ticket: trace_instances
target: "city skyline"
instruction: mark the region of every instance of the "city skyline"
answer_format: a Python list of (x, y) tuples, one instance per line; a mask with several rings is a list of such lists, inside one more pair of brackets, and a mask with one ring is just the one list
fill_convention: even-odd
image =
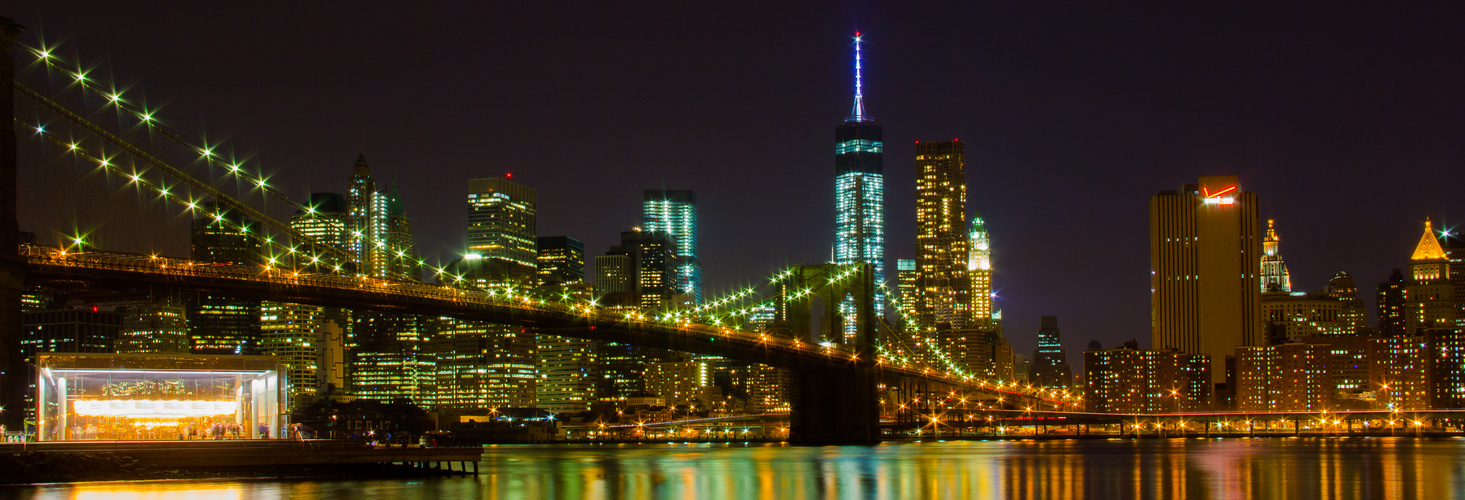
[[(1321, 208), (1334, 197), (1346, 197), (1383, 184), (1370, 178), (1364, 162), (1353, 162), (1355, 181), (1341, 182), (1351, 171), (1340, 166), (1336, 177), (1312, 174), (1324, 164), (1340, 165), (1326, 154), (1303, 162), (1287, 156), (1317, 153), (1318, 144), (1333, 144), (1343, 151), (1330, 154), (1359, 153), (1359, 148), (1343, 144), (1345, 134), (1327, 134), (1296, 146), (1271, 144), (1263, 138), (1223, 134), (1213, 141), (1192, 138), (1183, 146), (1158, 147), (1165, 137), (1161, 133), (1153, 143), (1121, 151), (1073, 146), (1084, 152), (1103, 151), (1102, 158), (1079, 166), (1054, 167), (1063, 157), (1046, 149), (1050, 144), (1006, 143), (1021, 134), (1000, 132), (1009, 127), (1033, 132), (1041, 114), (1025, 117), (1018, 111), (1034, 104), (1025, 100), (1050, 94), (1024, 94), (1008, 86), (1034, 76), (1035, 68), (1027, 67), (1029, 73), (984, 76), (975, 84), (997, 88), (988, 94), (1024, 97), (1009, 101), (976, 103), (966, 100), (948, 110), (913, 106), (925, 87), (908, 79), (938, 70), (923, 58), (902, 62), (901, 57), (935, 41), (901, 33), (899, 13), (887, 12), (891, 20), (865, 20), (865, 30), (875, 43), (864, 54), (882, 70), (864, 75), (875, 92), (869, 92), (886, 130), (890, 158), (886, 182), (887, 265), (893, 265), (895, 259), (914, 257), (914, 219), (912, 149), (914, 140), (939, 140), (951, 134), (973, 145), (968, 162), (969, 215), (980, 208), (995, 237), (993, 241), (999, 307), (1007, 318), (1008, 331), (1017, 352), (1029, 352), (1036, 342), (1029, 333), (1036, 330), (1039, 316), (1054, 315), (1066, 318), (1065, 347), (1076, 352), (1094, 338), (1109, 347), (1129, 338), (1146, 339), (1146, 254), (1143, 250), (1145, 218), (1142, 200), (1159, 190), (1168, 189), (1201, 175), (1235, 174), (1262, 198), (1261, 217), (1282, 219), (1286, 224), (1288, 264), (1297, 290), (1318, 291), (1336, 271), (1346, 271), (1357, 277), (1359, 288), (1366, 291), (1385, 279), (1390, 268), (1404, 266), (1410, 250), (1405, 243), (1416, 237), (1418, 223), (1428, 216), (1448, 228), (1452, 225), (1445, 188), (1428, 185), (1405, 192), (1384, 190), (1372, 204), (1363, 199), (1351, 213), (1348, 207)], [(794, 55), (778, 56), (767, 51), (767, 42), (758, 42), (729, 56), (767, 56), (768, 65), (790, 64), (783, 58), (810, 56), (820, 69), (797, 89), (778, 88), (781, 100), (804, 91), (810, 99), (797, 99), (799, 112), (820, 118), (787, 120), (788, 114), (761, 113), (754, 117), (761, 121), (795, 122), (800, 130), (791, 134), (771, 134), (762, 141), (771, 156), (793, 152), (771, 169), (750, 171), (752, 179), (720, 181), (721, 177), (699, 177), (684, 170), (710, 170), (680, 157), (699, 150), (703, 154), (730, 149), (716, 141), (691, 141), (695, 146), (672, 154), (643, 156), (627, 147), (612, 148), (620, 164), (648, 164), (639, 176), (620, 172), (615, 183), (588, 173), (585, 163), (566, 157), (540, 165), (517, 151), (498, 158), (497, 165), (454, 171), (430, 183), (431, 176), (405, 175), (419, 169), (444, 169), (429, 163), (467, 164), (445, 160), (453, 155), (470, 158), (484, 147), (463, 147), (443, 157), (430, 146), (427, 154), (418, 155), (412, 144), (435, 144), (439, 147), (454, 142), (451, 137), (426, 142), (401, 121), (392, 120), (393, 126), (373, 125), (371, 130), (327, 132), (320, 140), (311, 139), (308, 147), (261, 129), (274, 123), (259, 119), (259, 115), (235, 112), (227, 100), (244, 100), (246, 83), (198, 86), (217, 90), (206, 96), (178, 90), (191, 83), (181, 77), (199, 70), (206, 81), (213, 78), (244, 79), (233, 67), (215, 74), (204, 68), (170, 68), (159, 59), (118, 53), (94, 55), (101, 44), (119, 36), (144, 53), (174, 60), (176, 52), (162, 52), (158, 40), (113, 32), (96, 22), (21, 12), (18, 20), (48, 37), (81, 32), (61, 45), (68, 50), (77, 48), (84, 61), (99, 61), (122, 81), (145, 81), (136, 88), (171, 104), (163, 110), (185, 132), (205, 128), (193, 124), (206, 123), (211, 133), (219, 120), (225, 120), (225, 132), (237, 147), (263, 152), (267, 168), (277, 164), (284, 173), (308, 164), (309, 174), (282, 174), (281, 183), (299, 200), (312, 191), (338, 191), (351, 154), (365, 146), (380, 180), (401, 177), (404, 203), (413, 215), (419, 253), (447, 262), (454, 256), (439, 254), (448, 248), (461, 248), (451, 241), (462, 222), (451, 222), (457, 215), (438, 206), (439, 199), (460, 204), (461, 196), (435, 196), (428, 193), (459, 185), (467, 178), (500, 175), (509, 170), (544, 194), (541, 235), (565, 234), (585, 240), (587, 255), (598, 255), (611, 245), (616, 232), (636, 225), (640, 215), (638, 195), (644, 188), (685, 188), (699, 191), (702, 212), (701, 251), (711, 295), (784, 265), (823, 262), (832, 243), (826, 231), (809, 229), (827, 227), (832, 214), (832, 196), (828, 191), (827, 130), (833, 120), (823, 119), (848, 109), (848, 59), (850, 27), (832, 25), (848, 23), (843, 15), (820, 25), (831, 29), (799, 34), (793, 39), (806, 43), (789, 45)], [(1434, 159), (1458, 158), (1458, 147), (1431, 142), (1458, 135), (1458, 125), (1435, 123), (1437, 130), (1392, 133), (1392, 148), (1407, 150), (1389, 155), (1387, 175), (1409, 174), (1426, 178), (1450, 172), (1446, 162), (1422, 163), (1396, 159), (1402, 154), (1433, 155)], [(1078, 270), (1063, 255), (1072, 251), (1076, 242), (1090, 242), (1101, 261), (1113, 264)], [(1154, 155), (1174, 160), (1147, 159), (1148, 167), (1113, 173), (1113, 180), (1096, 165), (1125, 163), (1149, 146), (1157, 146)], [(1195, 106), (1214, 112), (1220, 122), (1234, 121), (1253, 124), (1260, 121), (1218, 112), (1221, 102), (1241, 94), (1219, 92), (1222, 97), (1198, 98), (1206, 103)], [(748, 192), (771, 198), (808, 198), (773, 211), (746, 203)], [(364, 113), (366, 104), (332, 101), (326, 105), (335, 113)], [(968, 99), (958, 86), (946, 85), (925, 93), (955, 100)], [(1379, 236), (1357, 244), (1348, 239), (1354, 226), (1370, 227)], [(1430, 109), (1457, 109), (1460, 98), (1426, 93), (1435, 98)], [(1457, 87), (1451, 77), (1459, 77), (1458, 70), (1424, 79), (1441, 87)], [(674, 91), (668, 101), (694, 108), (716, 105), (708, 99), (676, 99)], [(584, 206), (573, 203), (575, 197), (590, 199), (602, 208), (591, 221)], [(760, 107), (759, 98), (739, 93), (726, 96), (728, 101)], [(1058, 277), (1103, 285), (1068, 291)], [(336, 73), (332, 78), (307, 85), (343, 85), (352, 79), (345, 73)], [(1103, 206), (1103, 216), (1072, 213), (1071, 206)], [(973, 51), (976, 57), (1014, 57), (994, 47)], [(765, 220), (782, 220), (806, 235), (791, 234), (790, 230), (769, 226)], [(736, 113), (727, 130), (745, 126), (749, 117)], [(130, 12), (112, 12), (103, 7), (90, 15), (127, 17)], [(189, 29), (185, 24), (172, 19), (152, 21), (178, 29)], [(529, 120), (535, 133), (545, 134), (550, 124)], [(248, 52), (231, 52), (223, 57), (249, 62)], [(357, 52), (336, 46), (337, 54), (350, 61)], [(1062, 204), (1026, 198), (1048, 198), (1037, 193), (1053, 193)], [(302, 127), (319, 129), (319, 118), (309, 116)], [(564, 172), (579, 172), (583, 182), (563, 179)], [(1003, 111), (989, 116), (971, 112), (974, 108)], [(1418, 61), (1395, 63), (1410, 68), (1429, 66)], [(1054, 126), (1055, 133), (1075, 134), (1071, 127)], [(1251, 75), (1260, 81), (1274, 81), (1279, 75)], [(574, 123), (566, 109), (556, 109), (566, 123)], [(715, 25), (737, 21), (708, 20), (704, 15), (699, 22)], [(184, 52), (175, 59), (188, 60), (189, 48), (169, 47)], [(283, 91), (287, 103), (304, 95)], [(1387, 148), (1382, 145), (1362, 151), (1377, 155)], [(1212, 57), (1236, 63), (1226, 54), (1208, 53)], [(1104, 304), (1084, 304), (1094, 297), (1106, 297)], [(1392, 97), (1415, 105), (1414, 110), (1423, 104), (1401, 96)], [(766, 244), (775, 248), (760, 252), (754, 242)], [(687, 63), (692, 70), (710, 71), (700, 64)], [(1396, 111), (1395, 121), (1411, 116), (1404, 111)], [(199, 43), (208, 50), (220, 49), (219, 44)], [(579, 164), (567, 171), (554, 163)], [(1410, 144), (1435, 144), (1431, 147), (1403, 148)], [(1074, 144), (1055, 137), (1051, 139), (1056, 145)], [(1130, 132), (1130, 141), (1141, 139), (1144, 134)], [(1348, 90), (1370, 95), (1365, 89), (1344, 87)], [(1189, 94), (1183, 92), (1164, 96), (1175, 99)], [(69, 31), (64, 25), (75, 21), (79, 26)], [(1411, 140), (1401, 140), (1399, 134), (1418, 136)], [(1324, 110), (1327, 103), (1307, 102)], [(928, 120), (918, 118), (923, 112), (935, 117)], [(1067, 100), (1085, 110), (1080, 104), (1081, 98)], [(1184, 113), (1159, 114), (1173, 119)], [(1017, 175), (1020, 170), (1037, 170), (1027, 175)], [(51, 34), (58, 23), (63, 34)], [(270, 159), (289, 158), (286, 162), (272, 163)], [(1046, 163), (1048, 168), (1022, 168)], [(1416, 37), (1426, 37), (1433, 32), (1425, 30)], [(784, 219), (769, 219), (771, 214), (783, 215)], [(1098, 83), (1113, 83), (1111, 75)], [(1166, 121), (1153, 117), (1136, 121)], [(760, 232), (763, 238), (743, 238)], [(426, 108), (435, 101), (420, 100)], [(747, 157), (739, 156), (735, 159), (748, 164)], [(650, 147), (663, 141), (642, 142)], [(1338, 253), (1338, 248), (1357, 249)], [(394, 111), (409, 111), (387, 106)]]

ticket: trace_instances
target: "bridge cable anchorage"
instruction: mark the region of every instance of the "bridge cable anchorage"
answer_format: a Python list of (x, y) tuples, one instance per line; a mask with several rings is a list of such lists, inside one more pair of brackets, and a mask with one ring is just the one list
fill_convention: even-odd
[(351, 256), (344, 250), (320, 243), (285, 224), (222, 192), (155, 157), (55, 102), (17, 82), (14, 87), (23, 94), (97, 137), (112, 144), (127, 153), (157, 168), (177, 180), (250, 217), (290, 237), (292, 241), (299, 241), (314, 248), (323, 248), (328, 252), (349, 262)]
[[(130, 114), (142, 124), (185, 148), (200, 154), (205, 163), (223, 168), (229, 173), (247, 181), (247, 174), (237, 162), (226, 164), (212, 152), (218, 145), (211, 147), (206, 144), (199, 146), (191, 144), (163, 125), (153, 114), (145, 109), (132, 108), (129, 102), (121, 96), (121, 92), (114, 90), (110, 92), (97, 88), (87, 76), (87, 72), (81, 70), (78, 62), (75, 70), (62, 67), (50, 50), (27, 47), (48, 68), (69, 76), (85, 91), (89, 90), (101, 96), (120, 110)], [(294, 201), (281, 191), (257, 181), (252, 183), (264, 193), (284, 203), (291, 208), (301, 210), (303, 206)], [(265, 177), (261, 170), (256, 176), (261, 182)]]

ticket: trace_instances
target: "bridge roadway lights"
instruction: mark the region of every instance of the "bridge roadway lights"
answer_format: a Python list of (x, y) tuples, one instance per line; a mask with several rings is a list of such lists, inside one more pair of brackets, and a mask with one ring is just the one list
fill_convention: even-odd
[(794, 383), (791, 397), (790, 442), (799, 445), (863, 445), (878, 444), (881, 439), (879, 423), (879, 403), (876, 385), (879, 378), (877, 369), (870, 367), (827, 367), (803, 369), (794, 372)]

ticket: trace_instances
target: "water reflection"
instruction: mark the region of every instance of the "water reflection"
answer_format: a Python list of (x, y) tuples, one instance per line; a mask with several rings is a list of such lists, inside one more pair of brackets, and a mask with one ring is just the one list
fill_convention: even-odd
[(1089, 498), (1460, 498), (1465, 495), (1465, 464), (1456, 458), (1465, 450), (1465, 439), (1332, 438), (1324, 439), (1216, 439), (1024, 441), (968, 441), (893, 443), (872, 447), (801, 448), (776, 445), (645, 445), (497, 446), (487, 448), (478, 477), (404, 481), (250, 481), (111, 483), (0, 489), (0, 497), (49, 499), (256, 498), (556, 498), (821, 498), (1021, 498), (1044, 499)]

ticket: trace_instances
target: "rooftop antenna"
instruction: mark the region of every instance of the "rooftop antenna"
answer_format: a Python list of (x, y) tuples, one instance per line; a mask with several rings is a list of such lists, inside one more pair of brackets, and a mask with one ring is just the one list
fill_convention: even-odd
[(855, 94), (852, 112), (849, 120), (858, 122), (866, 120), (862, 99), (862, 37), (861, 33), (857, 31), (854, 36), (855, 44), (855, 56), (854, 60), (855, 74)]

